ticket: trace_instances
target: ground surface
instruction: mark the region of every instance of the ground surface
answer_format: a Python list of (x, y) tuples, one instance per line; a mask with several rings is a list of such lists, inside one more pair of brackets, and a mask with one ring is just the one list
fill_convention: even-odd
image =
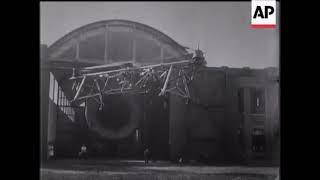
[(217, 179), (253, 179), (275, 179), (279, 171), (279, 167), (259, 167), (237, 166), (216, 166), (194, 165), (179, 165), (162, 161), (152, 162), (146, 166), (143, 161), (127, 160), (96, 160), (54, 160), (42, 165), (40, 171), (41, 179), (109, 179), (172, 179)]

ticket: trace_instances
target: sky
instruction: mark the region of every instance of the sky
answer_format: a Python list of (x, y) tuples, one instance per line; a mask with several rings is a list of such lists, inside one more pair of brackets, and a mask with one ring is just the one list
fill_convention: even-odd
[(250, 27), (251, 19), (251, 2), (155, 2), (134, 2), (40, 2), (40, 38), (41, 44), (46, 44), (49, 46), (66, 34), (84, 25), (103, 20), (116, 19), (120, 19), (129, 20), (145, 24), (161, 31), (182, 45), (196, 49), (198, 44), (205, 53), (207, 66), (216, 67), (226, 66), (231, 67), (247, 67), (256, 68), (279, 67), (279, 4), (277, 4), (277, 28), (273, 29), (253, 29)]

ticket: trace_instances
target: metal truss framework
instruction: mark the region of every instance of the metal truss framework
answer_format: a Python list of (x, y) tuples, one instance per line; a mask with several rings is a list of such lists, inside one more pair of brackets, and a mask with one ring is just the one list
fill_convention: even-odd
[(204, 58), (198, 49), (196, 56), (191, 59), (167, 63), (139, 67), (135, 67), (127, 63), (116, 67), (117, 69), (104, 71), (102, 66), (96, 67), (91, 67), (78, 70), (73, 69), (73, 76), (69, 79), (74, 81), (72, 89), (75, 93), (75, 95), (72, 102), (77, 101), (84, 100), (88, 98), (93, 98), (100, 106), (100, 110), (103, 106), (103, 96), (115, 94), (154, 94), (159, 96), (163, 96), (169, 93), (182, 97), (188, 102), (190, 98), (189, 86), (190, 82), (194, 79), (199, 67), (205, 64)]

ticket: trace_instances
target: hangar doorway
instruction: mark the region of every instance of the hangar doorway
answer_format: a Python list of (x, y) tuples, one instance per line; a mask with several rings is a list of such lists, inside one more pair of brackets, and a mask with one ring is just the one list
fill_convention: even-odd
[(169, 145), (168, 141), (169, 137), (169, 114), (168, 99), (162, 97), (139, 95), (121, 95), (115, 95), (104, 97), (105, 106), (100, 110), (99, 109), (93, 100), (87, 102), (86, 107), (86, 116), (88, 127), (94, 134), (89, 142), (92, 157), (97, 157), (123, 159), (142, 159), (144, 149), (148, 147), (152, 154), (152, 160), (169, 160)]
[(150, 148), (151, 152), (151, 156), (153, 160), (169, 160), (169, 154), (170, 150), (169, 141), (169, 99), (161, 97), (156, 96), (151, 98), (145, 97), (145, 116), (144, 121), (142, 126), (143, 132), (143, 142), (146, 146)]

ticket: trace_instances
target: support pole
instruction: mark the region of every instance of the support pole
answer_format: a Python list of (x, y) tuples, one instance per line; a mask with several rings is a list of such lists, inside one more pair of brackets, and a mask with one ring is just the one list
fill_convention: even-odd
[(166, 80), (162, 89), (160, 93), (159, 92), (159, 96), (164, 95), (165, 91), (167, 87), (168, 83), (172, 70), (173, 65), (171, 65), (167, 75)]
[(87, 76), (84, 76), (81, 83), (79, 88), (73, 100), (74, 102), (76, 100), (79, 95), (83, 85), (85, 81)]
[(106, 80), (102, 91), (104, 91), (106, 87), (109, 80), (109, 78), (108, 76)]
[(99, 108), (101, 111), (104, 104), (103, 103), (102, 92), (100, 87), (99, 84), (95, 78), (94, 81), (99, 92), (100, 92), (99, 96), (100, 102), (100, 106)]

